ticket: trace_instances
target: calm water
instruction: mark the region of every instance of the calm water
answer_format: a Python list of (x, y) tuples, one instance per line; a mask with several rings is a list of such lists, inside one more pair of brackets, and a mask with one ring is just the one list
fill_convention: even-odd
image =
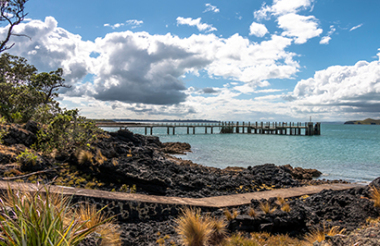
[[(323, 172), (323, 178), (330, 179), (342, 179), (350, 181), (370, 181), (380, 176), (380, 125), (368, 125), (322, 124), (322, 136), (292, 136), (245, 134), (201, 134), (205, 128), (197, 128), (197, 135), (186, 135), (186, 128), (176, 128), (176, 135), (166, 135), (166, 129), (154, 129), (154, 135), (159, 136), (162, 142), (187, 142), (191, 144), (193, 152), (179, 158), (191, 160), (196, 163), (215, 167), (224, 168), (228, 166), (238, 166), (245, 167), (270, 163), (278, 165), (290, 164), (294, 167), (315, 168)], [(143, 129), (132, 129), (135, 133), (143, 133)], [(215, 128), (214, 132), (218, 132)]]

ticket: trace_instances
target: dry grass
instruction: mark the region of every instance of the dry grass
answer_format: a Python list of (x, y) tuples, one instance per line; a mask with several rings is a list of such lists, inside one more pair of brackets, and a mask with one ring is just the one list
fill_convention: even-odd
[(89, 151), (84, 150), (80, 150), (78, 156), (78, 163), (81, 164), (86, 164), (91, 163), (92, 165), (93, 161), (93, 154)]
[(202, 217), (200, 213), (200, 209), (185, 208), (182, 212), (182, 215), (176, 220), (177, 226), (175, 230), (181, 236), (181, 240), (184, 245), (191, 246), (204, 246), (209, 244), (207, 244), (210, 239), (213, 232), (213, 225), (209, 217)]
[(89, 229), (94, 227), (99, 224), (101, 225), (96, 228), (95, 231), (100, 234), (102, 239), (101, 246), (117, 246), (121, 245), (120, 233), (115, 225), (110, 221), (100, 224), (106, 220), (105, 216), (101, 214), (100, 210), (97, 210), (95, 205), (90, 205), (86, 204), (80, 206), (76, 213), (79, 218), (83, 221), (85, 221), (84, 228)]
[(275, 208), (272, 209), (268, 201), (264, 202), (260, 202), (260, 206), (259, 204), (261, 210), (266, 214), (269, 214), (275, 211)]
[(338, 234), (343, 234), (345, 231), (345, 229), (341, 229), (341, 231), (339, 226), (330, 227), (329, 229), (324, 223), (322, 228), (320, 228), (311, 230), (310, 233), (308, 233), (304, 239), (305, 241), (311, 245), (316, 241), (320, 242), (324, 240), (326, 235), (330, 236), (334, 236)]
[(290, 205), (287, 203), (286, 203), (282, 205), (281, 210), (288, 213), (291, 211)]
[(280, 206), (284, 206), (282, 205), (286, 204), (286, 202), (284, 198), (279, 196), (277, 198), (277, 202)]
[(226, 227), (227, 225), (226, 220), (213, 218), (214, 219), (210, 219), (211, 221), (213, 231), (210, 237), (209, 242), (210, 245), (221, 245), (221, 244), (225, 239), (227, 235), (227, 231)]
[(380, 188), (372, 187), (371, 188), (371, 195), (370, 197), (373, 202), (374, 202), (374, 206), (380, 208)]
[(250, 207), (250, 209), (248, 211), (248, 215), (251, 217), (255, 217), (256, 215), (256, 210), (255, 212), (254, 208)]
[(107, 162), (107, 158), (104, 156), (102, 154), (100, 150), (101, 149), (97, 149), (96, 155), (95, 157), (95, 161), (100, 165), (102, 165), (106, 160)]
[(240, 234), (236, 234), (227, 240), (225, 244), (222, 245), (226, 246), (237, 246), (235, 245), (244, 246), (303, 246), (304, 244), (303, 242), (298, 239), (289, 237), (288, 235), (272, 235), (266, 232), (262, 232), (258, 233), (251, 233), (251, 238), (248, 238), (244, 237)]
[(235, 219), (238, 215), (238, 213), (236, 209), (234, 209), (233, 208), (232, 213), (227, 209), (225, 209), (224, 212), (224, 214), (227, 220), (229, 221)]
[(118, 166), (118, 164), (119, 164), (117, 159), (116, 158), (112, 158), (111, 163), (112, 161), (113, 166)]

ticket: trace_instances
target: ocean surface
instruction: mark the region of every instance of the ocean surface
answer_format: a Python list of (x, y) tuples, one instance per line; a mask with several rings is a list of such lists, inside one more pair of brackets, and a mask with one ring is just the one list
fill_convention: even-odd
[[(176, 156), (203, 165), (221, 168), (232, 166), (246, 167), (270, 163), (281, 165), (289, 164), (294, 167), (313, 168), (320, 170), (323, 174), (321, 178), (330, 179), (341, 179), (353, 182), (368, 182), (380, 176), (380, 125), (352, 125), (321, 123), (321, 136), (297, 136), (246, 134), (218, 134), (219, 130), (215, 127), (214, 134), (204, 134), (204, 128), (196, 128), (196, 135), (186, 135), (186, 128), (176, 128), (176, 135), (166, 135), (166, 128), (154, 128), (153, 135), (158, 136), (162, 142), (186, 142), (192, 145), (192, 152), (186, 155)], [(130, 128), (134, 133), (144, 134), (144, 128)], [(115, 127), (104, 130), (115, 131)]]

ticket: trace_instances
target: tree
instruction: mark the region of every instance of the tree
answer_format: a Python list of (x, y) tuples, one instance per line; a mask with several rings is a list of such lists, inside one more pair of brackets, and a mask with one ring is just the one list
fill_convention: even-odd
[(49, 73), (37, 73), (37, 69), (33, 66), (28, 64), (25, 58), (10, 55), (7, 53), (3, 53), (0, 57), (0, 115), (4, 117), (9, 122), (25, 122), (33, 117), (40, 118), (36, 113), (40, 114), (49, 115), (53, 116), (55, 113), (60, 112), (58, 104), (54, 99), (59, 95), (55, 92), (60, 88), (63, 87), (67, 88), (62, 77), (63, 72), (60, 68)]
[(24, 12), (25, 5), (28, 0), (0, 0), (0, 23), (4, 21), (7, 25), (8, 30), (7, 31), (5, 39), (0, 41), (0, 53), (13, 47), (15, 43), (12, 44), (7, 46), (7, 44), (12, 36), (19, 36), (28, 37), (27, 35), (23, 34), (17, 34), (13, 33), (13, 28), (17, 25), (21, 23), (27, 15), (28, 14)]

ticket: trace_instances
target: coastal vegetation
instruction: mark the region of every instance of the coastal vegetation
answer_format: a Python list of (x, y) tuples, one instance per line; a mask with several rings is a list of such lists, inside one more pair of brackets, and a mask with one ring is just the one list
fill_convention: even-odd
[[(59, 194), (50, 192), (49, 187), (40, 185), (35, 192), (31, 192), (26, 190), (13, 190), (9, 188), (7, 192), (1, 197), (0, 208), (0, 245), (15, 246), (25, 245), (54, 246), (73, 246), (78, 245), (88, 237), (95, 237), (94, 240), (102, 241), (102, 245), (109, 245), (113, 246), (120, 245), (120, 238), (110, 216), (108, 218), (101, 214), (103, 210), (97, 210), (92, 206), (85, 204), (80, 205), (78, 209), (71, 204), (69, 198)], [(97, 233), (98, 237), (93, 233)]]

